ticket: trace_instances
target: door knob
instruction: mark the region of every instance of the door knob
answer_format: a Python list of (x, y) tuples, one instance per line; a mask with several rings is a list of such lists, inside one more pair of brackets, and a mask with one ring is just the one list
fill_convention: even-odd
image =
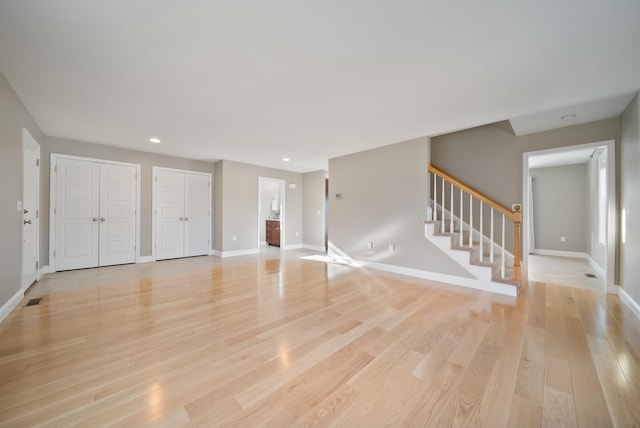
[(100, 220), (102, 222), (106, 221), (107, 220), (103, 217), (101, 217)]
[(23, 220), (23, 224), (32, 224), (32, 221), (30, 220)]
[(180, 221), (184, 221), (184, 218), (182, 217), (179, 218)]
[(27, 214), (29, 211), (26, 209), (24, 209), (23, 212), (23, 214)]
[(94, 218), (96, 217), (92, 218), (93, 223), (94, 222), (97, 222), (98, 220), (98, 218)]
[(186, 221), (190, 220), (186, 217), (183, 219)]

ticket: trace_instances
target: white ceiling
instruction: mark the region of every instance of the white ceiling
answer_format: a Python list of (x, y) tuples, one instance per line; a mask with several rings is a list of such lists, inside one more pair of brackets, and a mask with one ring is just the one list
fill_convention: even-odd
[[(326, 168), (329, 158), (426, 135), (435, 135), (488, 123), (581, 105), (637, 92), (640, 87), (640, 3), (636, 0), (580, 0), (511, 2), (494, 0), (420, 1), (326, 0), (322, 1), (244, 0), (230, 1), (108, 0), (0, 0), (0, 68), (46, 135), (201, 159), (228, 159), (302, 172)], [(154, 135), (164, 140), (153, 146), (147, 140)]]
[(530, 169), (551, 167), (587, 163), (594, 152), (595, 148), (582, 148), (580, 149), (571, 149), (561, 152), (548, 153), (539, 155), (529, 156), (529, 167)]

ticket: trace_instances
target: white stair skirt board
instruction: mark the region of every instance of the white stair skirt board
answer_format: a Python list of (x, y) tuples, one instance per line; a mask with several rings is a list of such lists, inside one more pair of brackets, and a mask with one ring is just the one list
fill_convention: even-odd
[(0, 323), (4, 321), (4, 320), (11, 312), (15, 307), (17, 307), (20, 302), (24, 296), (22, 290), (18, 290), (5, 304), (0, 307)]
[(640, 306), (621, 286), (616, 286), (617, 293), (622, 301), (634, 314), (640, 320)]
[(432, 272), (392, 265), (384, 264), (362, 260), (357, 260), (357, 263), (362, 266), (374, 269), (426, 279), (459, 286), (516, 297), (517, 295), (517, 288), (511, 285), (475, 279), (459, 277), (451, 275)]

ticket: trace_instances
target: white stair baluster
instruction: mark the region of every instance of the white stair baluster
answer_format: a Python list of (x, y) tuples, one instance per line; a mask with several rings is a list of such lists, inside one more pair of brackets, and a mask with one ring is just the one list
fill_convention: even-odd
[(484, 201), (480, 200), (480, 230), (479, 228), (480, 234), (480, 257), (479, 259), (481, 263), (483, 260), (483, 251), (484, 253), (483, 246), (483, 202)]
[(460, 211), (459, 220), (460, 224), (459, 231), (460, 229), (459, 246), (462, 247), (463, 245), (463, 234), (464, 230), (463, 213), (463, 191), (464, 190), (460, 189)]
[(448, 232), (453, 233), (454, 231), (454, 223), (453, 219), (454, 211), (454, 186), (452, 182), (450, 188), (451, 193), (450, 202), (450, 231)]
[(442, 178), (442, 187), (441, 198), (442, 202), (441, 204), (442, 214), (441, 229), (441, 233), (445, 233), (445, 216), (444, 212), (445, 208), (445, 180), (443, 176)]
[(433, 173), (433, 221), (436, 222), (437, 220), (437, 175)]
[(501, 253), (501, 278), (504, 279), (505, 277), (505, 216), (503, 213), (502, 218), (502, 232)]
[(490, 229), (490, 263), (494, 263), (494, 250), (493, 246), (494, 240), (494, 209), (495, 208), (491, 207), (491, 214), (490, 218), (491, 222)]
[(469, 229), (469, 239), (468, 244), (469, 248), (472, 248), (473, 242), (473, 198), (471, 194), (469, 194), (469, 208), (470, 212)]

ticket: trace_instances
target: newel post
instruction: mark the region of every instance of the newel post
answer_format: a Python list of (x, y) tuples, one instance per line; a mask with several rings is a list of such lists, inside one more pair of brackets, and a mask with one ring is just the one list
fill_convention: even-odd
[(521, 205), (515, 205), (513, 212), (514, 216), (513, 218), (515, 233), (514, 254), (513, 275), (513, 279), (518, 282), (521, 282), (521, 272), (520, 241), (521, 211)]

